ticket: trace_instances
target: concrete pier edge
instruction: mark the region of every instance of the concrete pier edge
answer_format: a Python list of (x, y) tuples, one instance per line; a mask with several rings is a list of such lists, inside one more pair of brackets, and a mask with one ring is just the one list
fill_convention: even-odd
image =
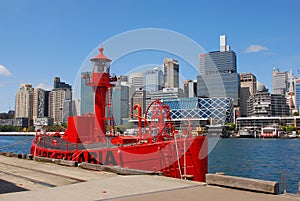
[(277, 182), (263, 180), (253, 179), (249, 178), (232, 176), (220, 174), (206, 174), (206, 183), (209, 185), (215, 185), (219, 186), (232, 188), (244, 190), (259, 192), (264, 193), (275, 194), (279, 194), (279, 183)]

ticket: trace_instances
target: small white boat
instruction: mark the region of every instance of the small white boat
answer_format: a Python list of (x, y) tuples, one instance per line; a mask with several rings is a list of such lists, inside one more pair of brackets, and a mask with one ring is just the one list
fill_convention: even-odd
[(243, 127), (243, 128), (239, 130), (238, 135), (240, 138), (251, 138), (255, 137), (255, 128), (253, 127)]
[(262, 128), (260, 136), (262, 138), (278, 138), (279, 136), (279, 131), (278, 133), (279, 129), (278, 128), (269, 126), (270, 127), (266, 127)]
[(297, 137), (296, 132), (297, 131), (292, 131), (292, 133), (287, 136), (290, 138), (296, 138)]

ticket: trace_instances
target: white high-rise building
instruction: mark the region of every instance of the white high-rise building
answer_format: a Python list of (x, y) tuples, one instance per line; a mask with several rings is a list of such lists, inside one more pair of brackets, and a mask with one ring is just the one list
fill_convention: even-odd
[(57, 88), (59, 89), (54, 89), (50, 92), (49, 99), (49, 117), (53, 118), (55, 123), (59, 123), (66, 122), (69, 115), (71, 115), (72, 107), (72, 93), (71, 89), (63, 88)]
[(288, 86), (288, 92), (292, 92), (295, 93), (295, 82), (297, 79), (298, 78), (294, 75), (293, 74), (292, 69), (290, 69), (290, 72), (288, 74), (288, 83), (287, 88)]
[(295, 97), (296, 91), (296, 80), (297, 80), (296, 76), (293, 75), (292, 70), (291, 68), (290, 71), (288, 74), (288, 89), (287, 94), (286, 98), (287, 96), (287, 101), (290, 109), (290, 113), (293, 114), (295, 112), (297, 112), (296, 103), (296, 95)]
[(54, 122), (54, 123), (58, 123), (67, 122), (68, 117), (72, 115), (72, 89), (71, 85), (64, 83), (66, 82), (61, 82), (59, 77), (55, 77), (54, 80), (54, 88), (49, 94), (49, 112), (48, 110), (49, 117), (53, 118)]
[(33, 109), (33, 95), (34, 89), (33, 89), (31, 84), (21, 84), (16, 94), (15, 101), (15, 118), (28, 118), (32, 119)]
[(287, 71), (283, 72), (280, 72), (278, 68), (274, 67), (273, 72), (273, 94), (279, 94), (286, 95), (286, 94), (288, 90), (288, 73)]
[(142, 72), (132, 72), (131, 74), (130, 72), (129, 78), (129, 82), (130, 82), (132, 87), (137, 88), (142, 88), (144, 85), (144, 73)]

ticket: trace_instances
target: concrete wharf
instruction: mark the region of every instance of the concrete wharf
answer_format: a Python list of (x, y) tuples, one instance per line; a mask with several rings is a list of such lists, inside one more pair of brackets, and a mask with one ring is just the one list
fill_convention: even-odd
[(92, 171), (76, 167), (71, 167), (59, 165), (53, 163), (39, 162), (32, 160), (20, 159), (12, 157), (8, 157), (0, 155), (0, 201), (10, 201), (14, 200), (33, 201), (42, 200), (40, 201), (55, 200), (73, 201), (80, 200), (176, 200), (207, 200), (238, 201), (242, 200), (249, 201), (300, 201), (300, 196), (289, 194), (284, 194), (274, 195), (214, 186), (203, 183), (177, 179), (154, 175), (146, 175), (124, 176), (101, 171)]

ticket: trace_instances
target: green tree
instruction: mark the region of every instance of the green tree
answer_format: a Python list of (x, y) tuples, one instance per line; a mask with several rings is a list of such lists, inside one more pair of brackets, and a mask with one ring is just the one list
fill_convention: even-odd
[(0, 113), (0, 119), (8, 119), (9, 117), (7, 113)]
[(117, 127), (117, 131), (121, 133), (122, 135), (126, 130), (127, 129), (132, 128), (132, 124), (131, 123), (127, 123), (127, 124), (118, 125)]
[(22, 131), (22, 128), (19, 126), (5, 125), (1, 125), (0, 128), (0, 132), (18, 132)]
[(282, 131), (286, 131), (287, 126), (281, 125), (280, 128), (284, 130)]
[(295, 131), (295, 126), (294, 126), (290, 125), (292, 126), (287, 126), (286, 129), (287, 132), (290, 132)]
[(67, 122), (62, 122), (61, 125), (62, 127), (67, 128), (68, 125)]
[(236, 125), (233, 123), (227, 123), (226, 126), (228, 126), (229, 130), (231, 131), (235, 129)]
[(66, 129), (62, 126), (58, 124), (53, 124), (55, 125), (49, 126), (47, 127), (47, 131), (52, 132), (60, 131), (60, 132), (65, 130)]

